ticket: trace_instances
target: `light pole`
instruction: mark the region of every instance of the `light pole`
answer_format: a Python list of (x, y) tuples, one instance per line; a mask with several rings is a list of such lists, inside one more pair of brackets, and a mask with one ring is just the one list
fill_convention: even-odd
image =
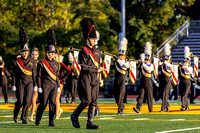
[(122, 38), (126, 36), (125, 32), (126, 34), (125, 27), (125, 0), (121, 0), (121, 33), (119, 33), (119, 44), (121, 42)]

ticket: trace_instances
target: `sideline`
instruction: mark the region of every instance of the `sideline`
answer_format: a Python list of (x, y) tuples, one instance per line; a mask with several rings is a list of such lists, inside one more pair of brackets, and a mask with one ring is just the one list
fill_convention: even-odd
[(156, 133), (164, 133), (177, 132), (184, 131), (193, 130), (200, 129), (200, 127), (196, 127), (194, 128), (189, 128), (183, 129), (171, 130), (167, 131), (155, 132)]

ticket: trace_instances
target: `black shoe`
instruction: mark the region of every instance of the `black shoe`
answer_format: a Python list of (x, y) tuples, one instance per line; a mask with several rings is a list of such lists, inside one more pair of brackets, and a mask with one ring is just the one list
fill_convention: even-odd
[(40, 125), (40, 122), (39, 121), (35, 121), (35, 125), (38, 126)]
[(18, 121), (18, 119), (16, 118), (14, 118), (14, 122), (17, 123)]
[(123, 112), (119, 112), (115, 115), (123, 115)]
[(149, 110), (149, 113), (153, 113), (152, 109), (150, 112)]
[(22, 124), (27, 124), (29, 123), (25, 120), (22, 120)]
[(80, 123), (79, 125), (78, 117), (75, 117), (71, 115), (71, 119), (72, 123), (75, 128), (80, 128)]
[(139, 113), (140, 110), (138, 108), (134, 108), (133, 106), (133, 110), (137, 113)]
[(95, 111), (94, 116), (98, 116), (99, 113), (101, 109), (99, 108), (96, 110)]
[(170, 105), (166, 107), (166, 112), (169, 112), (169, 109)]
[(86, 128), (87, 129), (100, 129), (100, 126), (94, 125), (93, 122), (88, 122)]
[(186, 106), (185, 111), (189, 110), (189, 107), (187, 107)]
[(123, 108), (122, 113), (124, 113), (125, 105), (123, 105)]
[(56, 127), (56, 125), (51, 123), (50, 125), (49, 123), (49, 126), (54, 127)]
[(182, 106), (181, 111), (185, 111), (185, 110)]
[(66, 103), (69, 103), (69, 98), (66, 98)]

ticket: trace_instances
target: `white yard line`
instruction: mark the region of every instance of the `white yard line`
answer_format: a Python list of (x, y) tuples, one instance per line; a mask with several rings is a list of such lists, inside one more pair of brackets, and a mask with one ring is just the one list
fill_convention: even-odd
[(156, 133), (164, 133), (177, 132), (183, 131), (194, 130), (200, 129), (200, 127), (196, 127), (194, 128), (189, 128), (183, 129), (171, 130), (167, 131), (155, 132)]

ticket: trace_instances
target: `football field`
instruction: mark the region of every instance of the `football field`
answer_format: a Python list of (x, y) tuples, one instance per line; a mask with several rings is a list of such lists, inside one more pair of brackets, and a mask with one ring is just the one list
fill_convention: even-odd
[[(81, 127), (80, 129), (75, 129), (71, 123), (70, 116), (73, 111), (77, 106), (80, 101), (78, 99), (76, 104), (66, 104), (64, 100), (62, 102), (61, 107), (64, 111), (59, 119), (55, 120), (56, 127), (48, 127), (48, 105), (45, 111), (40, 125), (36, 127), (34, 122), (30, 122), (26, 125), (22, 124), (20, 120), (16, 123), (13, 122), (13, 115), (14, 103), (15, 99), (10, 100), (12, 104), (4, 105), (1, 99), (0, 112), (0, 132), (21, 132), (19, 133), (26, 132), (59, 132), (57, 133), (66, 132), (107, 132), (116, 132), (120, 133), (129, 132), (133, 133), (138, 132), (150, 133), (161, 132), (165, 133), (170, 132), (200, 132), (200, 104), (199, 100), (196, 100), (196, 104), (189, 106), (189, 111), (180, 111), (181, 105), (180, 100), (176, 101), (170, 101), (170, 112), (159, 112), (161, 107), (161, 100), (158, 104), (154, 104), (153, 109), (154, 113), (148, 113), (148, 108), (147, 104), (143, 104), (143, 105), (139, 114), (135, 113), (132, 108), (135, 107), (136, 103), (135, 99), (128, 99), (128, 103), (125, 106), (124, 115), (120, 116), (116, 115), (117, 111), (117, 107), (115, 103), (114, 104), (114, 99), (105, 99), (101, 98), (97, 101), (99, 102), (99, 106), (101, 110), (98, 116), (94, 118), (94, 123), (101, 126), (101, 130), (87, 130), (86, 127), (87, 117), (86, 117), (87, 108), (80, 114), (79, 120)], [(20, 119), (20, 114), (17, 118)]]

